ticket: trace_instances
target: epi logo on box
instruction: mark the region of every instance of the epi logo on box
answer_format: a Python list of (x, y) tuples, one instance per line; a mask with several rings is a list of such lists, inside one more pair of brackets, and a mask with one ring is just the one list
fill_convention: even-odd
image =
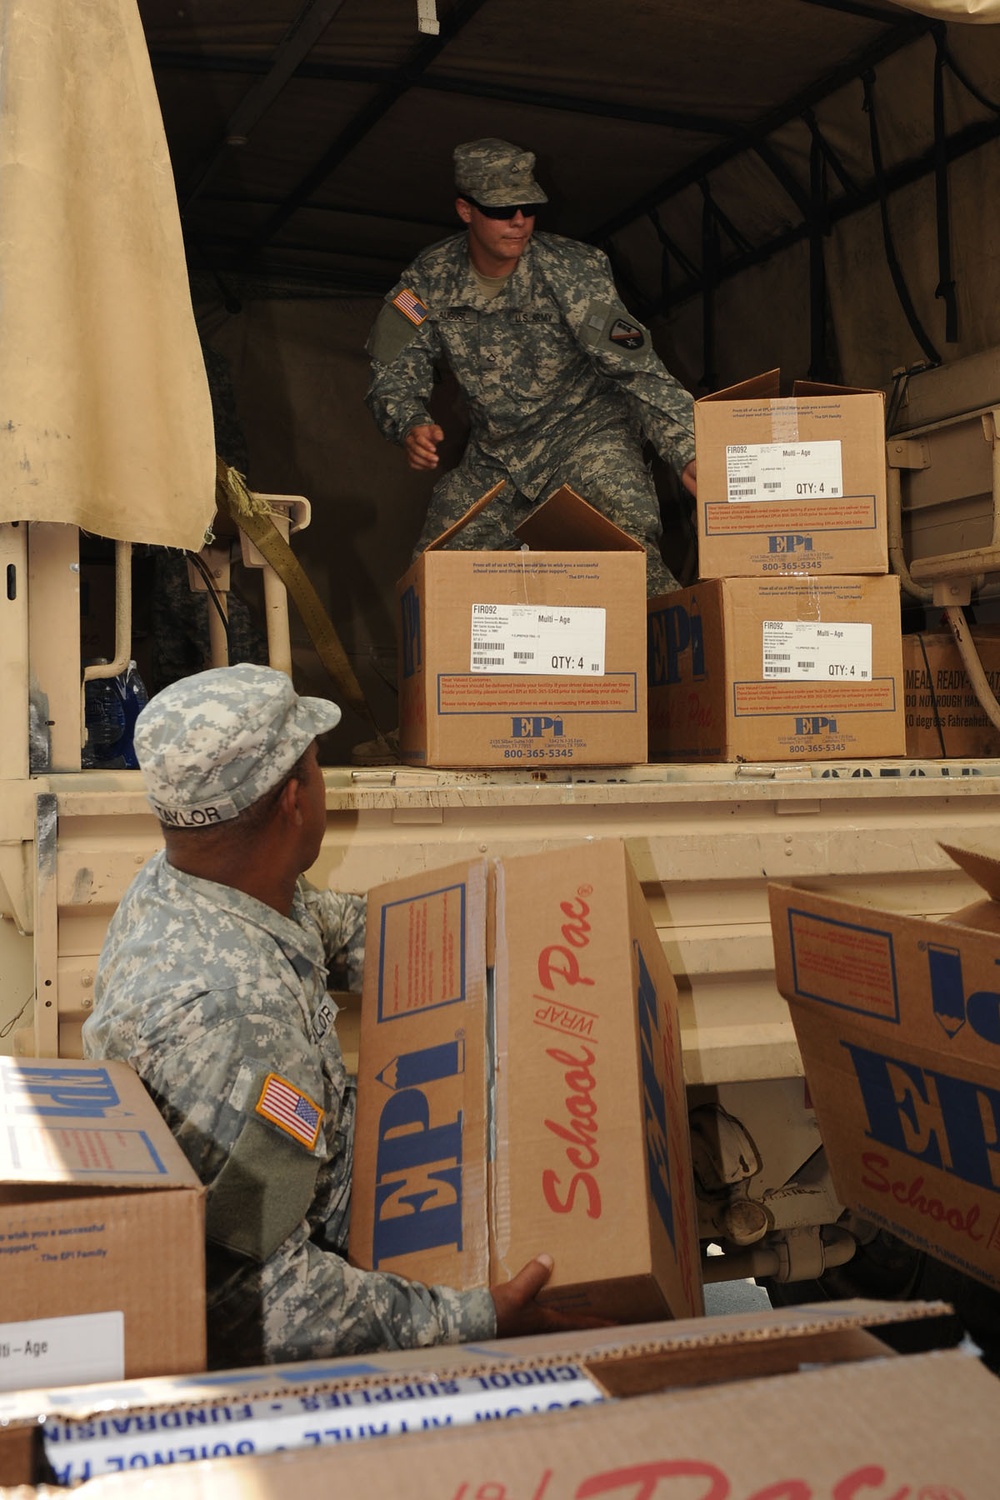
[(799, 552), (811, 552), (813, 548), (813, 537), (803, 534), (778, 534), (768, 536), (768, 553), (773, 554), (789, 554)]
[(1000, 1090), (880, 1053), (844, 1039), (841, 1044), (851, 1057), (868, 1122), (867, 1136), (889, 1148), (975, 1186), (1000, 1194)]
[(672, 1245), (676, 1249), (669, 1152), (666, 1130), (666, 1102), (664, 1092), (656, 1073), (655, 1058), (661, 1047), (658, 1019), (656, 986), (647, 966), (640, 945), (634, 944), (638, 964), (637, 1007), (641, 1040), (641, 1072), (643, 1091), (643, 1107), (648, 1177), (651, 1196), (657, 1212)]
[(564, 736), (564, 720), (560, 717), (541, 715), (513, 717), (511, 721), (511, 734), (513, 738), (523, 738), (536, 739), (549, 737), (556, 738)]
[(459, 1038), (398, 1055), (375, 1076), (391, 1092), (381, 1111), (378, 1129), (372, 1263), (375, 1268), (394, 1257), (447, 1246), (462, 1249), (462, 1111), (432, 1123), (434, 1084), (463, 1073), (465, 1064), (464, 1039)]
[(400, 634), (403, 676), (407, 678), (413, 676), (422, 665), (422, 640), (420, 598), (412, 585), (404, 591), (400, 598)]
[(683, 658), (689, 653), (690, 659), (685, 677), (689, 680), (701, 680), (706, 676), (702, 620), (696, 598), (692, 598), (688, 607), (681, 604), (670, 605), (649, 615), (647, 623), (647, 678), (650, 686), (663, 686), (681, 682)]
[(837, 719), (820, 715), (795, 716), (795, 735), (804, 737), (829, 734), (833, 735), (837, 733)]
[(18, 1106), (18, 1112), (54, 1117), (80, 1117), (100, 1119), (120, 1106), (120, 1097), (106, 1069), (20, 1066), (4, 1078), (5, 1091), (14, 1099), (19, 1095), (24, 1096), (24, 1102)]
[(933, 1013), (947, 1035), (953, 1038), (967, 1022), (978, 1037), (992, 1044), (1000, 1044), (1000, 991), (981, 990), (966, 996), (962, 970), (961, 951), (957, 948), (941, 944), (927, 943), (926, 947)]

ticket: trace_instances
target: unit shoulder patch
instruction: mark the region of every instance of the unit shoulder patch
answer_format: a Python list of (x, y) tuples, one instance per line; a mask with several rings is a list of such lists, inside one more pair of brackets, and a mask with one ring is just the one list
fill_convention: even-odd
[(280, 1075), (269, 1073), (265, 1079), (255, 1110), (257, 1114), (311, 1150), (316, 1144), (325, 1113), (315, 1102)]
[(645, 332), (641, 327), (619, 316), (612, 323), (608, 333), (609, 340), (617, 346), (632, 351), (636, 351), (644, 347), (645, 341)]

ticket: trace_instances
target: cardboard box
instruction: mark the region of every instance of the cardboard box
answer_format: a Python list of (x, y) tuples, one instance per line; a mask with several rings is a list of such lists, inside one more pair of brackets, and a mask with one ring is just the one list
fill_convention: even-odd
[(648, 602), (649, 737), (651, 758), (678, 761), (774, 761), (903, 755), (905, 747), (898, 578), (738, 578), (710, 581)]
[[(0, 1484), (32, 1484), (47, 1469), (60, 1485), (85, 1485), (88, 1499), (99, 1476), (136, 1474), (167, 1466), (181, 1483), (187, 1467), (212, 1458), (211, 1471), (225, 1477), (224, 1459), (237, 1455), (247, 1484), (255, 1482), (260, 1456), (290, 1450), (336, 1447), (338, 1462), (349, 1445), (362, 1443), (380, 1474), (389, 1437), (426, 1432), (448, 1439), (466, 1426), (504, 1427), (512, 1416), (550, 1416), (575, 1406), (591, 1409), (610, 1398), (619, 1404), (656, 1392), (722, 1386), (731, 1399), (736, 1382), (795, 1372), (801, 1367), (893, 1358), (878, 1335), (885, 1326), (936, 1315), (945, 1305), (851, 1302), (629, 1327), (625, 1330), (608, 1328), (369, 1355), (192, 1376), (0, 1395)], [(528, 1430), (519, 1426), (517, 1447)]]
[[(371, 1376), (338, 1381), (329, 1367), (301, 1400), (312, 1409), (313, 1437), (294, 1451), (264, 1451), (175, 1465), (168, 1454), (192, 1436), (180, 1407), (171, 1425), (151, 1411), (143, 1448), (116, 1455), (121, 1470), (83, 1479), (82, 1500), (141, 1493), (145, 1500), (267, 1500), (302, 1493), (405, 1495), (414, 1499), (578, 1500), (585, 1495), (686, 1500), (913, 1500), (993, 1500), (1000, 1449), (997, 1380), (969, 1355), (956, 1351), (891, 1358), (874, 1337), (857, 1350), (858, 1311), (836, 1331), (838, 1308), (798, 1309), (799, 1320), (825, 1318), (803, 1337), (786, 1339), (770, 1317), (700, 1320), (697, 1344), (682, 1324), (687, 1349), (672, 1346), (672, 1330), (650, 1325), (636, 1344), (588, 1354), (552, 1336), (547, 1342), (547, 1369), (554, 1373), (563, 1354), (615, 1399), (549, 1410), (539, 1387), (524, 1387), (523, 1418), (514, 1423), (484, 1417), (456, 1427), (446, 1422), (447, 1400), (431, 1398), (404, 1436), (371, 1434), (361, 1443), (338, 1438), (342, 1396), (371, 1399), (372, 1426), (402, 1432)], [(533, 1366), (497, 1352), (478, 1378), (499, 1388), (499, 1407), (519, 1373), (530, 1377)], [(93, 1407), (97, 1426), (130, 1425), (118, 1391), (107, 1405)], [(231, 1410), (225, 1385), (214, 1411)], [(434, 1384), (446, 1384), (438, 1365)]]
[(464, 1288), (504, 1283), (541, 1250), (552, 1254), (556, 1267), (542, 1297), (576, 1311), (621, 1321), (688, 1315), (702, 1310), (700, 1263), (675, 989), (654, 924), (622, 841), (604, 841), (494, 862), (478, 859), (371, 890), (360, 1046), (350, 1249), (355, 1264)]
[(0, 1389), (203, 1369), (205, 1361), (205, 1312), (203, 1188), (136, 1074), (123, 1063), (0, 1058), (0, 1282), (3, 1307), (0, 1324)]
[(549, 766), (633, 764), (646, 760), (646, 693), (643, 666), (646, 554), (642, 547), (565, 486), (543, 503), (517, 530), (530, 550), (489, 552), (440, 550), (496, 493), (500, 485), (422, 554), (397, 585), (399, 608), (400, 745), (403, 762), (416, 765), (524, 769)]
[(809, 1088), (838, 1197), (869, 1220), (992, 1287), (1000, 1288), (1000, 929), (1000, 860), (966, 849), (946, 849), (991, 897), (941, 923), (855, 905), (789, 886), (770, 886), (777, 986), (789, 1002)]
[(792, 397), (780, 397), (780, 371), (774, 370), (698, 400), (694, 408), (698, 487), (699, 577), (704, 579), (765, 574), (882, 574), (888, 571), (884, 397), (881, 392), (795, 381)]
[[(953, 637), (949, 634), (912, 633), (902, 636), (906, 721), (906, 749), (908, 756), (924, 758), (952, 757), (995, 757), (1000, 755), (1000, 732), (988, 717), (969, 680)], [(1000, 627), (972, 627), (970, 634), (994, 693), (1000, 695)]]

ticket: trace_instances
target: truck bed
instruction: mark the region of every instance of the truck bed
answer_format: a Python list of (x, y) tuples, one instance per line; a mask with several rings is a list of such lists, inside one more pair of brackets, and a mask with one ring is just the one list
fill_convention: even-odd
[[(686, 1075), (690, 1086), (797, 1077), (802, 1070), (786, 1006), (775, 989), (766, 889), (769, 878), (791, 879), (894, 910), (938, 917), (973, 899), (977, 890), (941, 849), (941, 842), (991, 842), (1000, 826), (1000, 762), (991, 760), (679, 766), (647, 765), (614, 770), (469, 772), (402, 768), (326, 768), (328, 831), (312, 880), (337, 889), (363, 891), (382, 881), (478, 854), (512, 855), (597, 838), (624, 838), (650, 904), (681, 993)], [(32, 1029), (18, 1033), (17, 1049), (45, 1055), (79, 1055), (79, 1030), (92, 1002), (97, 957), (108, 920), (128, 883), (160, 841), (136, 772), (51, 775), (0, 786), (4, 811), (0, 845), (3, 909), (33, 936), (37, 1006)], [(348, 1002), (341, 1024), (345, 1050), (353, 1048), (353, 1006)]]

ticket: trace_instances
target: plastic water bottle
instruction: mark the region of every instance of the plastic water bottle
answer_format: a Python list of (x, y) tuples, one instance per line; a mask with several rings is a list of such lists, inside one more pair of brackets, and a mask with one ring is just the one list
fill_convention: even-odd
[(134, 660), (129, 663), (126, 673), (113, 680), (121, 698), (124, 716), (124, 727), (118, 750), (122, 758), (122, 764), (127, 768), (139, 768), (134, 746), (134, 733), (135, 723), (139, 713), (148, 701), (148, 694)]
[[(95, 678), (85, 683), (85, 722), (87, 730), (87, 740), (82, 753), (82, 765), (87, 768), (123, 766), (124, 762), (119, 757), (119, 745), (125, 729), (125, 715), (123, 702), (115, 678)], [(106, 665), (106, 659), (98, 659), (86, 665)]]

